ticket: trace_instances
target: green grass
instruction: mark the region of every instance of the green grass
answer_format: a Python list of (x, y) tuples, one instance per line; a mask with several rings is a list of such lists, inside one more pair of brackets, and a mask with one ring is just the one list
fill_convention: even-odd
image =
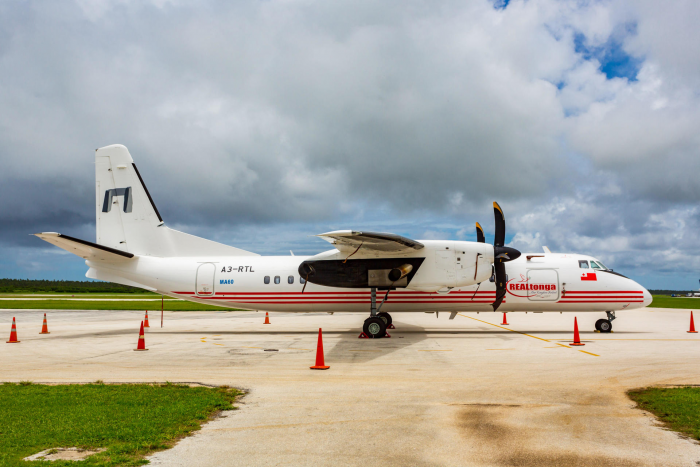
[(651, 412), (672, 430), (682, 433), (697, 440), (700, 440), (700, 387), (681, 387), (677, 388), (648, 388), (628, 391), (630, 398), (638, 404), (641, 409)]
[(700, 309), (700, 298), (671, 297), (666, 295), (652, 295), (653, 300), (649, 307), (664, 308), (687, 309)]
[[(57, 293), (48, 292), (44, 293), (0, 293), (0, 298), (53, 298), (51, 297), (62, 298), (91, 299), (107, 298), (144, 299), (155, 299), (160, 300), (161, 295), (152, 293), (142, 293), (138, 294), (134, 293), (130, 293), (126, 294), (122, 293)], [(165, 297), (165, 300), (176, 300), (173, 298)]]
[[(60, 447), (107, 448), (105, 452), (91, 456), (79, 464), (83, 466), (133, 466), (148, 463), (143, 458), (147, 453), (168, 448), (178, 439), (199, 428), (200, 424), (219, 411), (233, 409), (232, 403), (238, 392), (227, 388), (209, 388), (174, 385), (107, 385), (101, 384), (49, 386), (23, 383), (17, 384), (6, 383), (0, 386), (0, 412), (2, 419), (0, 426), (0, 466), (49, 465), (39, 461), (27, 462), (20, 459), (47, 449)], [(79, 465), (66, 461), (53, 461), (51, 466)]]
[[(4, 300), (0, 301), (0, 309), (51, 309), (58, 310), (62, 309), (67, 310), (139, 310), (160, 311), (161, 307), (161, 300), (153, 301), (104, 301), (82, 300), (63, 300), (59, 299), (51, 300)], [(231, 308), (224, 308), (215, 306), (203, 305), (198, 303), (179, 300), (164, 300), (164, 309), (170, 311), (212, 311), (235, 310)]]

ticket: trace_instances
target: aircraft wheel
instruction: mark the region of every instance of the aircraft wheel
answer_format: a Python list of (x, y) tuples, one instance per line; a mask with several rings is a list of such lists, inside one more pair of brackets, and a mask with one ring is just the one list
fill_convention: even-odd
[(600, 331), (604, 333), (608, 333), (612, 331), (612, 325), (611, 321), (603, 319), (600, 323)]
[(595, 322), (595, 329), (599, 331), (601, 331), (601, 327), (600, 326), (603, 321), (607, 321), (604, 319), (600, 319)]
[(366, 335), (371, 338), (383, 338), (386, 333), (386, 328), (387, 326), (383, 319), (379, 317), (371, 317), (366, 319), (364, 323), (363, 330)]
[(381, 312), (377, 314), (377, 317), (381, 318), (385, 323), (387, 327), (387, 328), (391, 325), (393, 321), (391, 316), (389, 313), (385, 312)]

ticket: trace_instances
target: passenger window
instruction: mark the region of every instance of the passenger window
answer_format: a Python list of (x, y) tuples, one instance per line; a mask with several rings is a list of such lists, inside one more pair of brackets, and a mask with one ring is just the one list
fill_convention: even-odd
[(300, 277), (300, 282), (301, 284), (305, 284), (306, 282), (306, 280), (302, 277)]
[(588, 262), (585, 260), (579, 260), (579, 267), (584, 269), (588, 269), (589, 267)]
[(294, 282), (294, 276), (288, 276), (288, 282), (289, 284), (293, 284)]
[(274, 281), (275, 284), (280, 284), (280, 276), (275, 276)]
[(264, 279), (264, 283), (266, 284), (270, 284), (270, 276), (265, 276)]
[(590, 264), (593, 269), (601, 269), (599, 265), (594, 261), (590, 261)]

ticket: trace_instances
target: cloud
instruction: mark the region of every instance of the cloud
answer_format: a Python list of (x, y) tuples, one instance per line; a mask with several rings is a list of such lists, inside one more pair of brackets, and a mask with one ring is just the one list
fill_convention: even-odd
[[(307, 251), (323, 248), (305, 236), (325, 229), (364, 226), (408, 235), (473, 239), (473, 221), (478, 220), (490, 231), (490, 200), (498, 200), (505, 209), (513, 241), (524, 246), (544, 241), (576, 251), (624, 252), (611, 260), (645, 273), (668, 274), (677, 260), (660, 220), (668, 213), (694, 220), (700, 190), (698, 158), (700, 36), (692, 21), (697, 6), (691, 1), (665, 5), (655, 2), (493, 1), (389, 2), (338, 1), (205, 2), (104, 0), (99, 1), (14, 2), (0, 7), (0, 173), (0, 245), (29, 247), (33, 230), (61, 230), (91, 239), (94, 215), (92, 149), (117, 142), (128, 146), (166, 222), (181, 229), (262, 252), (287, 252), (286, 243)], [(675, 226), (689, 246), (698, 240), (691, 220)]]

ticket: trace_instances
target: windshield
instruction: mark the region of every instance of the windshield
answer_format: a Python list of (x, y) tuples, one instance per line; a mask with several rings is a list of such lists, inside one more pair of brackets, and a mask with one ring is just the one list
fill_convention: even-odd
[(594, 261), (590, 261), (592, 268), (597, 269), (601, 269), (606, 270), (608, 269), (603, 263), (598, 260)]

